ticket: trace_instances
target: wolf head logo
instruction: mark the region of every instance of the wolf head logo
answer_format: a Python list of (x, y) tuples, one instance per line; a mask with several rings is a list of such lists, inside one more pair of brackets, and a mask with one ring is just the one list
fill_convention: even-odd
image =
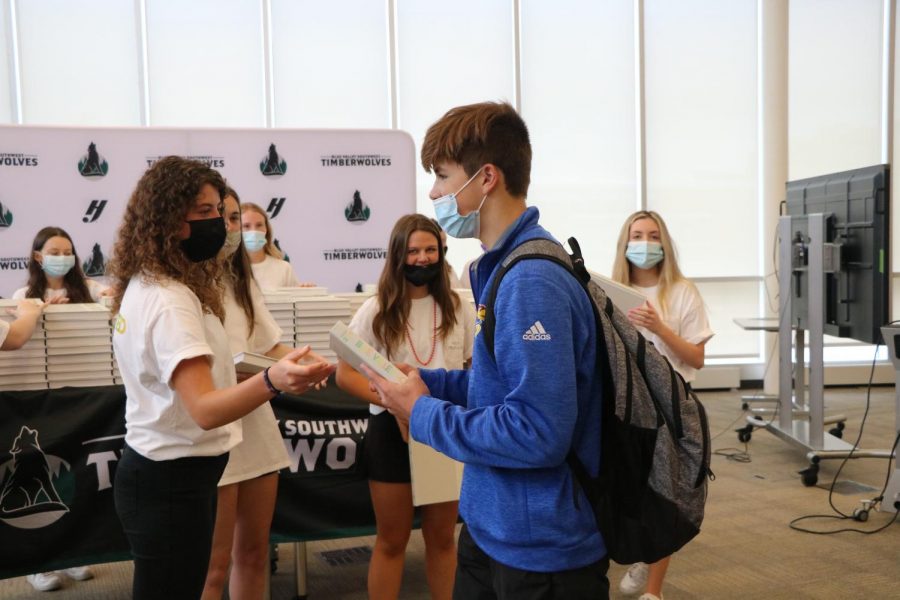
[(24, 528), (36, 528), (46, 526), (58, 519), (69, 510), (54, 487), (53, 479), (59, 475), (60, 469), (63, 465), (69, 470), (69, 465), (57, 457), (48, 457), (41, 448), (38, 439), (38, 431), (23, 425), (9, 452), (12, 456), (12, 460), (0, 466), (0, 478), (4, 482), (0, 491), (0, 519), (14, 526)]

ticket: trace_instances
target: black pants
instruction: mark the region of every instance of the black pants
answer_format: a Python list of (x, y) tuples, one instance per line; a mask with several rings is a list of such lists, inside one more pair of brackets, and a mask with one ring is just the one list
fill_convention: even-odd
[(177, 600), (196, 600), (202, 593), (208, 569), (216, 511), (217, 485), (228, 460), (228, 453), (215, 457), (193, 457), (161, 461), (149, 460), (126, 445), (116, 471), (114, 490), (116, 510), (130, 545), (134, 561), (133, 598), (137, 600), (158, 599)]
[(606, 575), (610, 562), (606, 557), (592, 564), (577, 569), (547, 573), (519, 570), (493, 560), (480, 549), (472, 538), (465, 524), (461, 529), (458, 544), (458, 561), (453, 596), (454, 600), (597, 600), (609, 598), (609, 583)]

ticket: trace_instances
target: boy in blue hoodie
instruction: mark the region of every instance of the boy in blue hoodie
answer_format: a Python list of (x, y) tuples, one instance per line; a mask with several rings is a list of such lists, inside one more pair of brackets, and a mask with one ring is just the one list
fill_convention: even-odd
[(469, 268), (473, 292), (479, 305), (472, 369), (459, 371), (423, 370), (400, 366), (409, 377), (401, 384), (393, 384), (367, 371), (386, 408), (410, 424), (410, 436), (465, 464), (459, 509), (464, 524), (460, 534), (454, 599), (595, 599), (608, 597), (608, 557), (590, 505), (565, 461), (572, 448), (593, 476), (599, 471), (601, 382), (596, 373), (597, 335), (590, 300), (577, 281), (560, 266), (545, 260), (520, 261), (503, 277), (494, 306), (496, 321), (493, 355), (479, 331), (496, 268), (511, 251), (526, 240), (553, 237), (538, 224), (539, 212), (525, 203), (530, 178), (531, 148), (526, 124), (509, 104), (488, 102), (452, 109), (429, 128), (421, 150), (422, 165), (436, 176), (431, 195), (438, 221), (449, 235), (459, 238), (477, 237), (489, 250)]

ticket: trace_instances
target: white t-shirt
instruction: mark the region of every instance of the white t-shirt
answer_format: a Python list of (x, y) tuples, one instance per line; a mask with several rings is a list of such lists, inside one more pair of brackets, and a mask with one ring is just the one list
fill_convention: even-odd
[[(246, 481), (281, 469), (291, 464), (271, 405), (267, 401), (240, 419), (243, 438), (242, 442), (231, 449), (227, 466), (219, 482), (220, 486)], [(254, 310), (254, 328), (252, 338), (249, 332), (250, 327), (245, 312), (236, 299), (232, 285), (226, 285), (224, 304), (225, 308), (225, 319), (224, 326), (227, 333), (232, 354), (245, 351), (265, 353), (279, 342), (282, 332), (266, 307), (256, 283), (251, 280), (250, 285), (251, 300)]]
[[(100, 294), (105, 291), (107, 287), (91, 279), (86, 278), (85, 282), (93, 302), (98, 302), (101, 296)], [(54, 298), (67, 297), (67, 292), (65, 288), (55, 290), (46, 288), (43, 300), (47, 302)], [(15, 291), (11, 299), (19, 300), (26, 298), (27, 286)]]
[[(460, 305), (456, 312), (457, 325), (446, 339), (437, 339), (432, 360), (428, 360), (431, 353), (434, 327), (440, 327), (442, 320), (440, 306), (437, 311), (437, 322), (435, 326), (434, 303), (433, 297), (429, 295), (424, 298), (412, 300), (407, 322), (409, 338), (405, 336), (402, 342), (388, 359), (395, 363), (406, 363), (419, 368), (438, 369), (461, 369), (472, 356), (475, 321), (474, 307), (460, 299)], [(378, 311), (378, 296), (373, 296), (367, 300), (356, 313), (348, 327), (379, 352), (387, 356), (385, 349), (376, 339), (373, 330), (373, 320)], [(377, 414), (384, 412), (384, 408), (370, 404), (370, 414)], [(415, 347), (415, 356), (410, 349), (409, 337)], [(416, 359), (416, 354), (421, 361), (429, 363), (425, 365)]]
[(226, 285), (224, 300), (225, 317), (224, 326), (229, 340), (229, 344), (232, 355), (247, 351), (258, 353), (266, 353), (279, 343), (283, 333), (266, 307), (261, 293), (256, 283), (251, 281), (250, 291), (255, 318), (253, 334), (251, 339), (249, 323), (242, 307), (236, 299), (232, 285)]
[(218, 389), (236, 385), (236, 376), (227, 336), (223, 325), (215, 315), (204, 313), (197, 296), (181, 283), (170, 281), (148, 284), (139, 275), (131, 280), (124, 294), (119, 315), (114, 318), (113, 347), (126, 391), (126, 441), (135, 451), (152, 460), (168, 460), (191, 456), (219, 456), (241, 441), (240, 421), (206, 431), (198, 426), (171, 385), (172, 374), (181, 361), (200, 356), (209, 357), (213, 384)]
[[(687, 282), (678, 282), (669, 289), (667, 296), (667, 310), (664, 318), (658, 300), (658, 286), (647, 287), (633, 286), (647, 297), (652, 306), (656, 309), (664, 323), (680, 337), (693, 344), (698, 344), (708, 341), (714, 334), (710, 327), (704, 302), (695, 287)], [(697, 370), (680, 360), (671, 349), (654, 334), (639, 326), (639, 331), (669, 360), (675, 370), (689, 383), (695, 379)]]
[(262, 262), (251, 264), (253, 274), (260, 288), (264, 290), (282, 287), (297, 287), (299, 283), (289, 262), (266, 255)]
[(0, 346), (2, 346), (11, 328), (10, 323), (0, 318)]

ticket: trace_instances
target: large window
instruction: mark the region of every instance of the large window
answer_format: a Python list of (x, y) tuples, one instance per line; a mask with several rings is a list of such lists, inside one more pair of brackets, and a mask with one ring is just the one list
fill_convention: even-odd
[[(416, 0), (396, 0), (398, 107), (398, 126), (412, 135), (418, 153), (427, 128), (448, 110), (458, 105), (490, 100), (514, 101), (513, 3), (505, 0), (456, 0), (449, 11), (446, 4)], [(434, 177), (420, 169), (417, 175), (418, 210), (429, 216), (434, 216), (428, 194)], [(465, 260), (479, 253), (477, 241), (451, 241), (449, 259), (459, 267)]]
[(529, 203), (540, 207), (543, 225), (561, 240), (574, 236), (580, 241), (587, 265), (598, 272), (610, 274), (615, 252), (616, 236), (625, 218), (637, 208), (634, 29), (632, 0), (620, 0), (599, 3), (571, 1), (549, 3), (533, 0), (522, 3), (521, 16), (522, 113), (529, 126), (534, 155)]
[[(63, 0), (31, 0), (16, 3), (21, 71), (22, 116), (26, 124), (63, 124), (136, 126), (141, 124), (140, 105), (139, 47), (136, 34), (135, 3), (116, 0), (94, 0), (88, 3)], [(5, 64), (0, 73), (5, 73)]]
[(789, 179), (793, 180), (872, 165), (880, 162), (880, 128), (882, 41), (882, 0), (791, 0), (789, 18)]
[(274, 125), (278, 127), (331, 128), (389, 128), (391, 124), (389, 37), (387, 2), (368, 0), (343, 0), (339, 2), (322, 2), (318, 0), (274, 0), (272, 4), (271, 27), (271, 42), (273, 65)]
[[(737, 0), (729, 2), (647, 0), (644, 5), (647, 207), (663, 216), (679, 252), (679, 263), (684, 273), (690, 278), (760, 277), (762, 268), (759, 263), (761, 226), (757, 189), (756, 0)], [(705, 299), (713, 314), (717, 334), (707, 347), (710, 356), (758, 353), (758, 336), (740, 330), (731, 319), (757, 315), (760, 311), (759, 281), (702, 286), (711, 295)]]
[(150, 124), (172, 126), (231, 126), (262, 127), (266, 126), (266, 116), (262, 3), (257, 0), (178, 0), (146, 0), (149, 95), (150, 99)]
[(10, 66), (11, 57), (8, 49), (12, 46), (12, 42), (10, 32), (12, 31), (8, 20), (8, 0), (2, 0), (0, 4), (0, 123), (10, 123), (15, 122), (12, 106), (12, 95), (15, 91), (12, 81), (12, 74)]

